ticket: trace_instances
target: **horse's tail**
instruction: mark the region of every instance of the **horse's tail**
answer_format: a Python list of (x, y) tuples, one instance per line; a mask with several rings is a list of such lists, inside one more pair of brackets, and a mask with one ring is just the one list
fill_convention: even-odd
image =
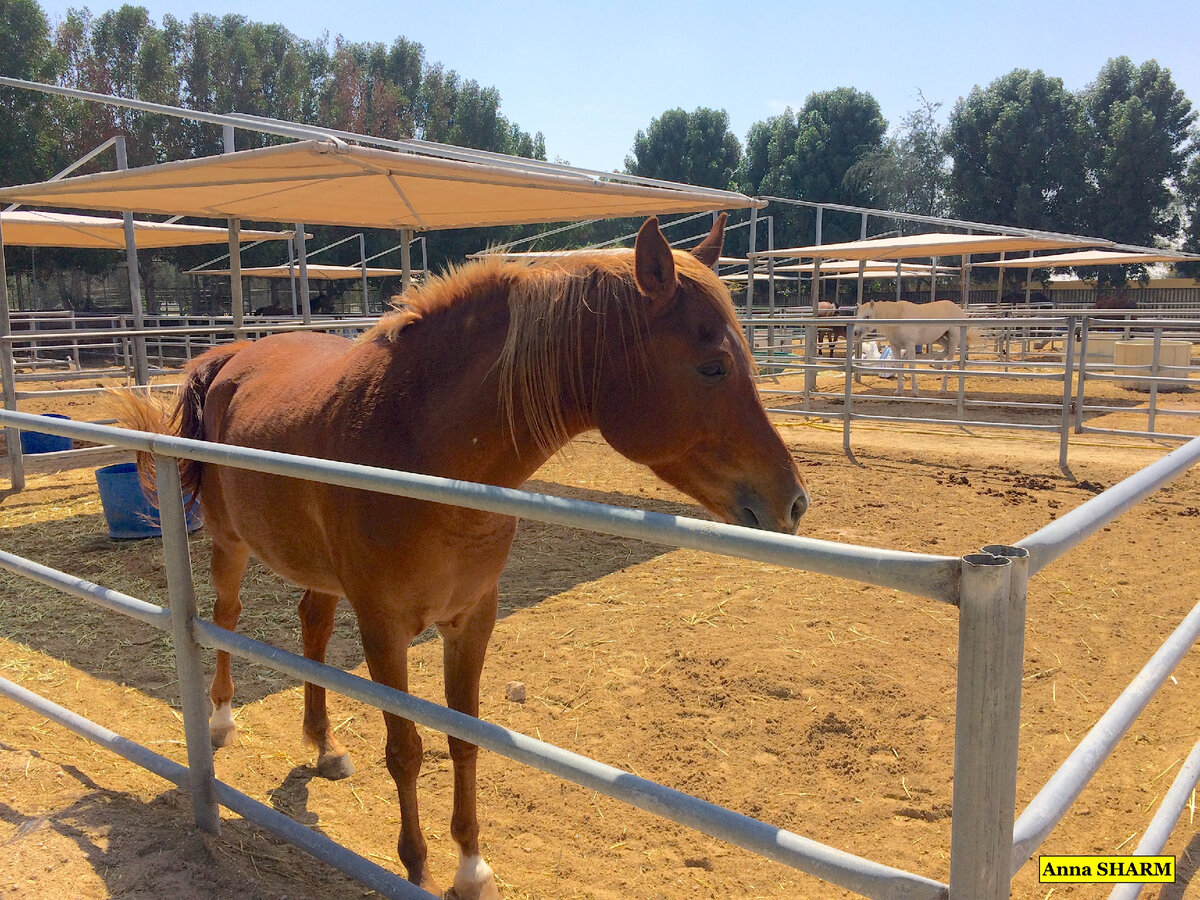
[[(204, 402), (210, 386), (226, 363), (250, 343), (242, 341), (214, 348), (200, 355), (186, 366), (184, 380), (179, 386), (174, 407), (170, 409), (147, 391), (113, 391), (112, 396), (119, 424), (124, 427), (146, 432), (200, 440), (205, 439), (203, 416)], [(193, 506), (199, 499), (203, 463), (194, 460), (182, 459), (179, 464), (181, 484), (184, 496), (190, 498)], [(154, 455), (140, 450), (137, 454), (138, 470), (146, 493), (154, 500)]]

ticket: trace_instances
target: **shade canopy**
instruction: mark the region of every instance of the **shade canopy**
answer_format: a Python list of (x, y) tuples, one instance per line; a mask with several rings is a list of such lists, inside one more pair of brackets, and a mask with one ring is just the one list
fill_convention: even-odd
[[(312, 280), (353, 280), (362, 278), (364, 273), (362, 266), (318, 265), (309, 263), (306, 268), (308, 278)], [(298, 265), (292, 267), (281, 265), (265, 267), (243, 267), (240, 274), (244, 277), (285, 278), (299, 277), (300, 269)], [(403, 269), (367, 267), (365, 272), (367, 278), (399, 277), (403, 275)], [(232, 272), (228, 269), (205, 269), (201, 270), (190, 270), (185, 274), (229, 277)], [(410, 274), (416, 274), (424, 270), (410, 270)]]
[(301, 141), (290, 144), (0, 189), (0, 200), (79, 209), (113, 210), (263, 221), (427, 230), (730, 209), (766, 205), (742, 194), (663, 182), (651, 182), (600, 173), (594, 175), (500, 156), (472, 162), (344, 144), (340, 141)]
[(1014, 268), (1043, 268), (1084, 267), (1125, 264), (1144, 264), (1160, 262), (1181, 262), (1191, 260), (1200, 260), (1200, 256), (1180, 254), (1160, 254), (1132, 252), (1092, 250), (1050, 255), (1039, 257), (1026, 257), (973, 264), (979, 266)]
[[(122, 249), (126, 248), (123, 219), (28, 210), (0, 211), (0, 232), (5, 245), (89, 249)], [(134, 221), (135, 244), (142, 249), (227, 243), (230, 233), (224, 228), (158, 222)], [(292, 236), (293, 232), (241, 230), (240, 241), (284, 240)]]
[(866, 260), (888, 260), (971, 254), (1105, 246), (1111, 246), (1111, 242), (1098, 239), (1067, 237), (1041, 237), (1009, 235), (968, 235), (948, 233), (931, 233), (818, 245), (761, 252), (755, 256)]
[[(865, 260), (864, 274), (869, 278), (878, 274), (895, 276), (899, 265), (903, 277), (926, 276), (934, 269), (930, 265), (910, 263), (887, 262), (876, 260)], [(832, 276), (842, 274), (848, 274), (857, 277), (861, 261), (841, 260), (823, 260), (820, 265), (821, 276)], [(774, 265), (774, 272), (802, 272), (810, 275), (814, 269), (814, 263)]]

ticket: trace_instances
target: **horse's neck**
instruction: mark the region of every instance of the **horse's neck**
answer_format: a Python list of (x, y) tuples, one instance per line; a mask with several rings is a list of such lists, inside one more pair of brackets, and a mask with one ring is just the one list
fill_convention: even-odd
[[(418, 445), (393, 449), (401, 463), (419, 466), (421, 471), (508, 486), (518, 486), (575, 435), (595, 424), (588, 403), (574, 392), (559, 388), (568, 383), (569, 372), (534, 371), (533, 383), (547, 382), (556, 404), (554, 443), (547, 447), (543, 429), (532, 422), (524, 397), (531, 381), (517, 377), (507, 415), (504, 405), (502, 354), (510, 324), (507, 296), (499, 292), (473, 298), (460, 306), (428, 315), (401, 330), (394, 341), (378, 341), (366, 351), (365, 379), (374, 398), (388, 409), (384, 418), (398, 423), (407, 440)], [(585, 358), (580, 364), (563, 360), (562, 365), (581, 365), (575, 374), (586, 383), (595, 371), (595, 359)], [(588, 317), (579, 343), (585, 348), (595, 347), (595, 319)], [(534, 405), (545, 401), (548, 397), (532, 397)]]

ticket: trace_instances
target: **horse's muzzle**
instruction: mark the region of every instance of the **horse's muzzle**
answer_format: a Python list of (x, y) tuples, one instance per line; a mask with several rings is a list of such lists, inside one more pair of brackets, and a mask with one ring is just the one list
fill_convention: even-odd
[(782, 504), (781, 512), (772, 511), (772, 505), (756, 491), (746, 490), (739, 491), (734, 512), (735, 523), (742, 526), (791, 534), (796, 534), (800, 520), (807, 510), (810, 502), (806, 489), (801, 482), (789, 501)]

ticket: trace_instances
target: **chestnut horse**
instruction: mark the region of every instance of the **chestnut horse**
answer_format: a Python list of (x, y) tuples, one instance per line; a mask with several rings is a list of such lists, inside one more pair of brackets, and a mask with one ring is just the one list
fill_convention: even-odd
[[(727, 291), (711, 270), (723, 243), (724, 215), (692, 254), (670, 250), (653, 217), (642, 226), (632, 252), (574, 255), (535, 263), (473, 262), (404, 296), (405, 309), (386, 317), (356, 342), (321, 333), (287, 333), (212, 349), (190, 364), (169, 431), (189, 437), (517, 488), (576, 434), (595, 427), (616, 450), (687, 493), (725, 522), (794, 534), (809, 501), (791, 454), (765, 414), (752, 380), (753, 364)], [(240, 613), (239, 584), (250, 555), (305, 589), (299, 608), (305, 656), (323, 661), (338, 598), (345, 596), (356, 614), (371, 678), (406, 691), (408, 651), (411, 641), (433, 623), (443, 636), (446, 702), (454, 709), (477, 716), (481, 667), (497, 613), (497, 583), (510, 551), (517, 520), (512, 517), (224, 467), (184, 462), (183, 483), (197, 490), (211, 537), (216, 623), (233, 629)], [(397, 785), (401, 817), (398, 853), (412, 881), (441, 896), (428, 867), (415, 794), (423, 746), (413, 722), (386, 713), (386, 764)], [(476, 746), (449, 738), (455, 781), (450, 832), (461, 852), (450, 898), (498, 898), (492, 871), (480, 856), (476, 807)], [(323, 688), (306, 684), (303, 733), (318, 751), (318, 774), (334, 779), (354, 770), (330, 726)], [(218, 651), (210, 729), (214, 748), (228, 745), (235, 734), (229, 655)], [(135, 405), (125, 411), (124, 422), (146, 430), (169, 430), (160, 412)]]

